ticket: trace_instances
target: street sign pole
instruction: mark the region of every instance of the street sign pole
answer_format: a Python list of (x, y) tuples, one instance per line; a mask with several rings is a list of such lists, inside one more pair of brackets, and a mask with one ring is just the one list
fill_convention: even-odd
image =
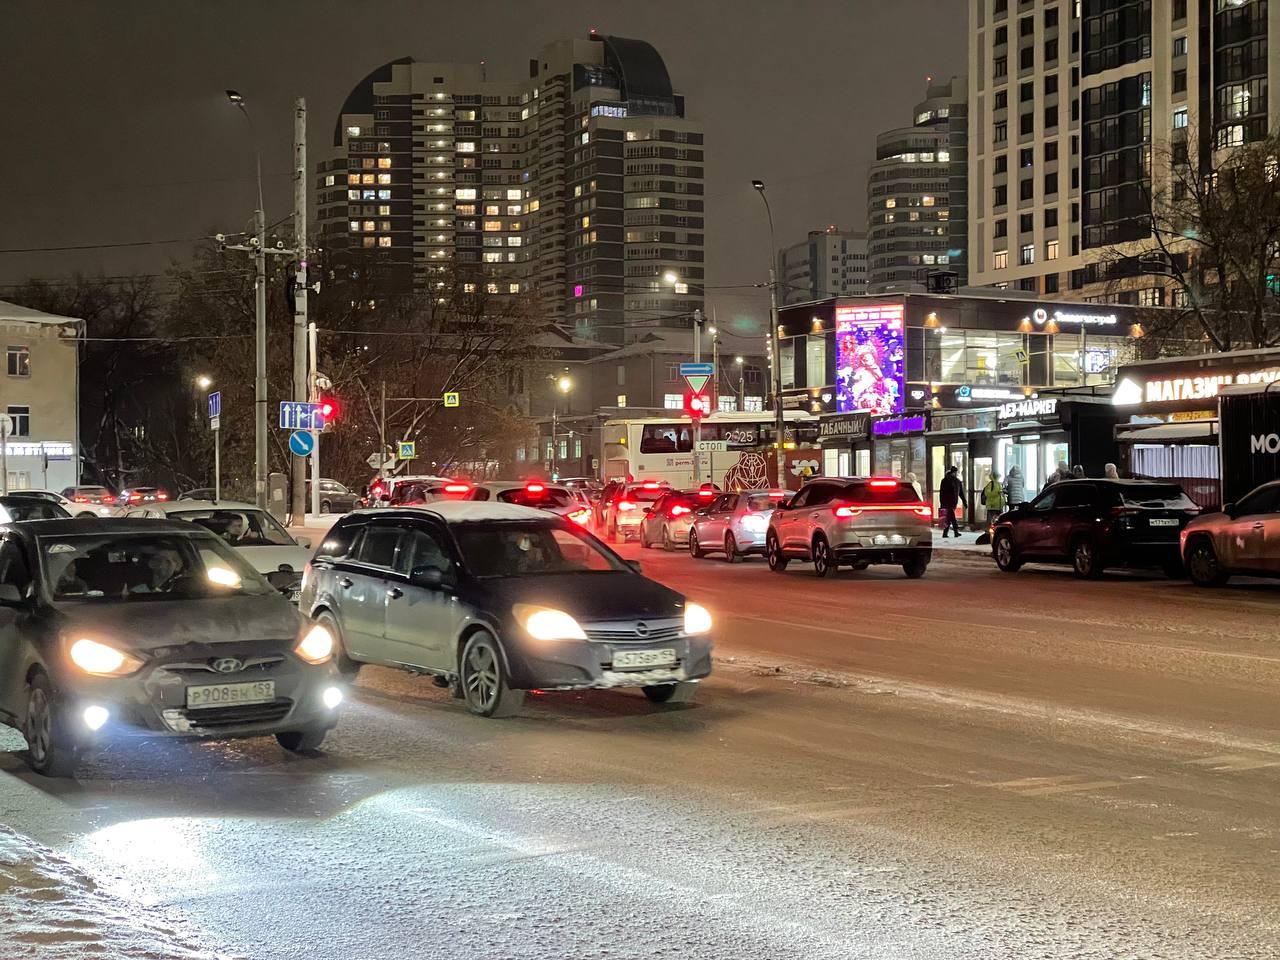
[(7, 496), (8, 492), (7, 449), (7, 441), (12, 429), (12, 421), (8, 414), (0, 415), (0, 493)]
[[(309, 375), (308, 380), (308, 399), (312, 402), (316, 401), (319, 389), (317, 382), (318, 373), (317, 328), (315, 323), (309, 323), (308, 330)], [(313, 431), (315, 440), (311, 456), (311, 514), (319, 515), (320, 497), (320, 431)]]
[[(694, 487), (700, 487), (702, 482), (700, 460), (699, 446), (701, 442), (701, 418), (695, 416), (693, 426), (694, 434), (693, 439), (692, 468), (693, 466)], [(700, 310), (695, 310), (694, 319), (694, 344), (693, 357), (694, 363), (701, 363), (701, 341), (702, 331)]]
[(215, 504), (220, 500), (220, 482), (221, 478), (220, 463), (220, 429), (215, 428), (214, 432), (215, 456), (214, 499)]

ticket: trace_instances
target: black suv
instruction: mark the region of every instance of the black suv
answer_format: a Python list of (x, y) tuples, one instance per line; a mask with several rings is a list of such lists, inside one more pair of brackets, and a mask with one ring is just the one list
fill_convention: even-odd
[(1081, 479), (1057, 482), (1035, 498), (1002, 515), (995, 523), (992, 540), (993, 557), (1002, 571), (1015, 572), (1027, 561), (1071, 564), (1077, 576), (1096, 579), (1108, 565), (1163, 569), (1171, 578), (1183, 575), (1179, 552), (1181, 531), (1200, 511), (1176, 482), (1140, 480)]

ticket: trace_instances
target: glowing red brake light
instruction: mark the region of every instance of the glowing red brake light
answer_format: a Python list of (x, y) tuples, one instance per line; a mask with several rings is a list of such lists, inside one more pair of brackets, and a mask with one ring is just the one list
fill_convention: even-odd
[(874, 489), (891, 489), (898, 487), (898, 481), (895, 479), (870, 479), (867, 484)]
[(636, 503), (631, 501), (622, 500), (617, 503), (617, 509), (622, 512), (631, 511), (636, 509), (637, 505)]
[(772, 499), (780, 500), (785, 498), (788, 494), (784, 491), (770, 491), (769, 496)]
[(646, 482), (642, 485), (642, 489), (649, 490), (655, 490), (659, 488), (659, 483), (651, 481), (650, 482)]
[(168, 499), (168, 494), (164, 492), (158, 492), (156, 495), (156, 499), (159, 500), (164, 501)]
[(669, 516), (673, 517), (678, 517), (682, 515), (691, 513), (692, 511), (689, 507), (681, 505), (674, 505), (669, 512)]
[(933, 519), (933, 512), (932, 507), (925, 505), (913, 507), (913, 512), (917, 515), (927, 519)]
[(833, 512), (836, 517), (845, 519), (857, 517), (863, 512), (862, 509), (846, 506), (837, 506)]
[(545, 485), (538, 483), (530, 483), (525, 487), (527, 493), (541, 493), (545, 491)]
[(76, 496), (72, 498), (74, 502), (81, 503), (85, 503), (90, 502), (88, 497), (82, 496)]
[(712, 498), (716, 496), (716, 492), (711, 490), (699, 490), (698, 493), (699, 498), (708, 499)]
[(464, 494), (468, 492), (470, 488), (469, 484), (461, 483), (453, 483), (451, 484), (446, 484), (443, 489), (446, 494)]

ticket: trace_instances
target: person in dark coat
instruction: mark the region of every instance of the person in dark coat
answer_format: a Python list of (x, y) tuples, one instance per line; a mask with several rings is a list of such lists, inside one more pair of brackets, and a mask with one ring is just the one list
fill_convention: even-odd
[(939, 485), (939, 504), (943, 522), (943, 539), (947, 537), (949, 532), (954, 532), (957, 538), (960, 534), (957, 517), (957, 507), (966, 504), (964, 489), (956, 466), (952, 465), (947, 469), (946, 474)]

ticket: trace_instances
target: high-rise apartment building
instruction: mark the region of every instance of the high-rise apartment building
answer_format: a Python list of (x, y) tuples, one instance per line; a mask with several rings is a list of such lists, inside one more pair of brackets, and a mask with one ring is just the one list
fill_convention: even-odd
[(809, 232), (807, 240), (779, 250), (777, 275), (780, 285), (780, 302), (785, 305), (837, 296), (861, 295), (867, 292), (867, 237), (865, 233), (838, 230), (834, 224), (823, 230)]
[(1111, 266), (1151, 242), (1151, 198), (1171, 193), (1170, 170), (1183, 163), (1207, 163), (1214, 152), (1264, 138), (1280, 116), (1266, 93), (1272, 59), (1269, 37), (1280, 30), (1280, 8), (1254, 0), (971, 0), (970, 95), (978, 121), (971, 135), (971, 273), (973, 282), (1069, 296), (1157, 305), (1165, 302), (1165, 285), (1157, 276), (1136, 274), (1116, 284)]
[(427, 292), (451, 284), (493, 297), (532, 296), (547, 319), (572, 325), (580, 335), (620, 344), (658, 326), (686, 327), (703, 303), (704, 261), (703, 140), (700, 125), (685, 118), (684, 97), (674, 92), (664, 61), (648, 42), (592, 34), (588, 39), (557, 40), (529, 61), (526, 80), (491, 79), (492, 66), (396, 60), (369, 74), (348, 96), (334, 129), (332, 143), (316, 165), (317, 223), (331, 281), (362, 280), (371, 298)]
[(968, 178), (965, 172), (968, 122), (967, 89), (964, 78), (953, 78), (946, 82), (929, 82), (925, 99), (914, 107), (912, 125), (878, 135), (875, 159), (869, 171), (867, 193), (868, 253), (868, 293), (880, 293), (893, 290), (926, 289), (933, 274), (954, 274), (953, 286), (966, 283)]

